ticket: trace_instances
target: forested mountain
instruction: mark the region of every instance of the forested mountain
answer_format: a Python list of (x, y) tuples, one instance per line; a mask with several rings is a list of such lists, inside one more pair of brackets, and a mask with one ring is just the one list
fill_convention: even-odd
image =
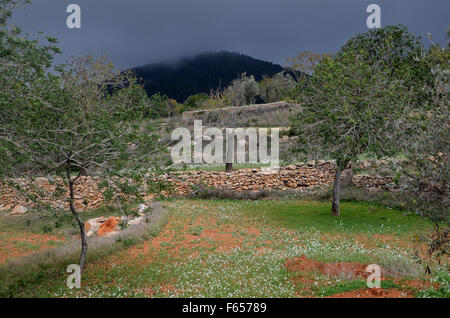
[(151, 64), (131, 69), (141, 80), (144, 85), (145, 89), (150, 96), (158, 92), (167, 96), (175, 99), (179, 102), (184, 102), (186, 98), (194, 94), (201, 93), (207, 93), (218, 88), (223, 88), (227, 86), (242, 73), (245, 72), (249, 75), (254, 75), (256, 80), (261, 80), (264, 75), (271, 76), (284, 70), (280, 65), (259, 60), (242, 54), (223, 51), (224, 52), (205, 53), (192, 57), (183, 58), (175, 63), (169, 64), (170, 63)]

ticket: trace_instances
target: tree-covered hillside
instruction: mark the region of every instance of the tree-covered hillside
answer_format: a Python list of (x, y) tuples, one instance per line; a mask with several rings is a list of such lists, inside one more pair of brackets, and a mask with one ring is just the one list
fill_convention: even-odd
[(132, 71), (136, 73), (137, 77), (141, 79), (148, 94), (150, 96), (158, 92), (167, 96), (175, 99), (179, 102), (184, 102), (189, 96), (199, 93), (208, 93), (212, 90), (227, 87), (232, 81), (240, 76), (244, 72), (255, 77), (258, 81), (262, 79), (264, 75), (271, 76), (282, 71), (282, 67), (272, 63), (259, 60), (253, 58), (242, 54), (229, 52), (216, 52), (212, 53), (205, 53), (189, 58), (184, 58), (177, 62), (172, 64), (163, 63), (161, 64), (151, 64), (140, 67), (133, 68)]

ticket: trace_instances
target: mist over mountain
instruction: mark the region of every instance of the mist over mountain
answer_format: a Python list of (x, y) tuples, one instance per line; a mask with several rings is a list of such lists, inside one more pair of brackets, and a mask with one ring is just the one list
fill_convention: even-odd
[(183, 103), (189, 96), (199, 93), (204, 93), (209, 94), (211, 90), (226, 87), (243, 72), (254, 76), (256, 80), (260, 80), (266, 75), (271, 76), (284, 70), (280, 65), (256, 59), (246, 55), (232, 52), (223, 51), (219, 52), (202, 53), (196, 56), (183, 58), (173, 63), (167, 63), (149, 64), (131, 69), (141, 81), (145, 89), (150, 96), (158, 92)]

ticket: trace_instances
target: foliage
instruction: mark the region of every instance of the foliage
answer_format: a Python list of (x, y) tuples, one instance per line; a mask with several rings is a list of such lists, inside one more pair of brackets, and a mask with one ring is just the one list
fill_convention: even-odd
[(299, 136), (298, 151), (319, 159), (328, 158), (336, 160), (337, 167), (333, 201), (333, 213), (339, 214), (339, 198), (340, 172), (347, 166), (348, 162), (354, 160), (363, 153), (375, 157), (388, 156), (399, 152), (400, 148), (398, 143), (409, 131), (406, 119), (415, 101), (416, 94), (409, 87), (415, 65), (412, 55), (421, 50), (420, 43), (411, 40), (412, 36), (404, 28), (388, 26), (382, 29), (372, 30), (364, 34), (355, 36), (334, 56), (323, 59), (316, 67), (311, 77), (306, 80), (298, 96), (298, 100), (304, 110), (293, 119), (293, 127)]
[(408, 105), (409, 96), (398, 94), (403, 87), (401, 81), (388, 81), (387, 73), (378, 71), (372, 66), (364, 63), (359, 55), (352, 52), (339, 59), (326, 59), (318, 66), (303, 95), (299, 97), (300, 102), (304, 108), (302, 113), (295, 118), (293, 123), (301, 138), (300, 151), (315, 153), (318, 157), (335, 159), (342, 169), (351, 160), (356, 159), (358, 155), (365, 153), (375, 156), (388, 155), (395, 152), (395, 144), (389, 142), (390, 138), (395, 138), (398, 133), (399, 122), (405, 110), (403, 106)]
[(51, 37), (45, 37), (47, 44), (41, 45), (42, 39), (30, 39), (21, 35), (21, 28), (7, 24), (13, 10), (29, 2), (28, 1), (14, 0), (5, 0), (0, 2), (0, 87), (3, 87), (0, 91), (0, 174), (11, 174), (12, 166), (19, 164), (31, 167), (29, 154), (33, 146), (26, 143), (14, 132), (27, 133), (28, 127), (33, 125), (39, 111), (44, 116), (53, 112), (52, 102), (56, 99), (64, 99), (61, 91), (57, 89), (55, 76), (45, 72), (51, 65), (54, 54), (59, 53), (60, 49), (56, 46), (57, 40)]
[(450, 54), (449, 46), (445, 47), (432, 43), (431, 47), (417, 60), (427, 68), (434, 78), (433, 82), (427, 82), (423, 87), (423, 92), (429, 96), (428, 102), (423, 104), (419, 112), (414, 113), (410, 118), (413, 124), (419, 128), (411, 137), (406, 144), (406, 152), (408, 156), (403, 172), (407, 176), (411, 190), (414, 194), (415, 202), (415, 209), (423, 215), (429, 217), (437, 222), (446, 222), (450, 225), (450, 175), (449, 158), (450, 140), (449, 121), (450, 115), (449, 92), (450, 66), (449, 62)]
[(226, 90), (225, 93), (228, 99), (231, 103), (231, 105), (236, 106), (250, 105), (255, 103), (256, 98), (259, 94), (259, 87), (253, 75), (247, 76), (247, 73), (242, 73), (239, 78), (234, 80), (231, 84)]
[[(153, 149), (155, 138), (152, 134), (154, 128), (144, 120), (146, 111), (143, 90), (135, 86), (136, 80), (128, 73), (116, 72), (111, 62), (105, 57), (95, 58), (91, 56), (73, 58), (61, 71), (61, 83), (65, 91), (70, 97), (70, 103), (66, 104), (58, 109), (62, 117), (56, 118), (49, 123), (49, 118), (43, 118), (39, 124), (44, 127), (49, 126), (48, 130), (41, 136), (49, 146), (37, 147), (36, 156), (42, 155), (44, 151), (48, 154), (53, 154), (60, 160), (51, 162), (50, 167), (56, 168), (70, 160), (73, 167), (85, 170), (93, 170), (102, 172), (119, 171), (127, 161), (134, 157), (141, 156)], [(129, 96), (125, 100), (122, 96)]]
[(429, 298), (450, 298), (450, 274), (444, 269), (437, 272), (432, 279), (432, 283), (438, 284), (438, 288), (432, 288), (423, 291), (419, 291), (414, 297)]
[(116, 240), (116, 243), (122, 243), (122, 245), (126, 248), (128, 248), (132, 246), (136, 245), (137, 242), (136, 239), (135, 239), (131, 237), (121, 237)]
[(176, 100), (182, 102), (192, 95), (201, 93), (208, 94), (212, 91), (219, 90), (229, 86), (238, 75), (244, 72), (254, 75), (255, 79), (259, 81), (266, 75), (271, 76), (284, 70), (282, 67), (272, 63), (259, 60), (253, 58), (242, 54), (224, 51), (220, 52), (203, 53), (199, 55), (191, 57), (183, 58), (174, 63), (164, 63), (152, 64), (134, 68), (132, 70), (142, 82), (149, 97), (158, 92)]
[(168, 117), (169, 113), (169, 101), (168, 97), (159, 93), (156, 93), (150, 97), (150, 103), (149, 114), (150, 118)]
[[(148, 102), (145, 92), (131, 72), (118, 72), (106, 56), (98, 58), (90, 56), (71, 58), (67, 64), (58, 66), (56, 74), (47, 72), (53, 61), (53, 56), (60, 50), (54, 46), (56, 39), (47, 38), (49, 45), (41, 46), (38, 40), (29, 40), (20, 36), (20, 29), (8, 26), (7, 21), (13, 9), (26, 2), (9, 0), (1, 2), (0, 39), (2, 44), (0, 54), (2, 71), (0, 77), (2, 88), (0, 95), (0, 149), (5, 151), (0, 157), (2, 165), (1, 175), (8, 175), (56, 172), (65, 172), (70, 195), (68, 199), (71, 210), (80, 228), (82, 247), (80, 265), (83, 269), (87, 250), (87, 240), (83, 222), (74, 206), (75, 186), (82, 174), (93, 173), (106, 176), (109, 181), (109, 174), (120, 172), (130, 160), (137, 162), (145, 161), (154, 150), (155, 137), (151, 134), (155, 127), (144, 120), (146, 115)], [(158, 115), (168, 107), (162, 106), (163, 98), (158, 95), (149, 101)], [(78, 173), (74, 178), (73, 172)]]
[(201, 108), (202, 105), (204, 101), (205, 101), (209, 98), (208, 95), (204, 94), (205, 93), (202, 93), (198, 94), (192, 95), (187, 98), (184, 103), (184, 110), (194, 110), (200, 108)]
[(293, 57), (288, 57), (286, 60), (286, 66), (289, 70), (293, 71), (296, 76), (296, 79), (299, 81), (305, 78), (306, 75), (311, 75), (314, 71), (315, 67), (324, 59), (332, 57), (330, 53), (323, 53), (321, 54), (310, 51), (302, 51), (297, 56)]
[(415, 90), (417, 104), (421, 104), (426, 96), (421, 94), (421, 89), (424, 83), (432, 81), (433, 77), (425, 65), (416, 59), (421, 55), (424, 49), (419, 37), (409, 32), (405, 26), (401, 25), (390, 25), (383, 28), (373, 29), (368, 32), (356, 35), (347, 42), (337, 54), (338, 59), (348, 52), (357, 52), (361, 57), (363, 62), (367, 63), (374, 66), (379, 70), (388, 71), (389, 78), (402, 80), (406, 88)]
[(272, 78), (266, 77), (259, 83), (260, 89), (260, 96), (262, 100), (266, 103), (276, 102), (284, 99), (291, 94), (296, 87), (296, 83), (289, 74), (280, 73), (273, 76)]
[(440, 263), (442, 257), (445, 257), (450, 254), (450, 232), (448, 228), (441, 229), (439, 226), (435, 225), (435, 229), (429, 236), (430, 242), (429, 240), (428, 247), (429, 245), (428, 253), (430, 257), (435, 256)]

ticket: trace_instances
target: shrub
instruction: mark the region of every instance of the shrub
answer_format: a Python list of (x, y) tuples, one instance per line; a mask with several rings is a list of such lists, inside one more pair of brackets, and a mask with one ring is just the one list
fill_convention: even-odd
[(277, 102), (282, 100), (291, 94), (296, 87), (296, 83), (289, 74), (280, 73), (270, 78), (264, 78), (260, 83), (260, 96), (262, 100), (266, 103)]
[(234, 80), (230, 86), (226, 89), (225, 94), (233, 106), (241, 106), (254, 104), (259, 93), (259, 87), (253, 75), (249, 76), (248, 77), (246, 73), (242, 73), (238, 79)]
[(42, 228), (42, 232), (45, 234), (51, 233), (53, 231), (53, 227), (49, 225), (43, 225)]
[(169, 113), (169, 100), (167, 96), (156, 93), (150, 97), (150, 102), (149, 100), (150, 105), (149, 114), (150, 118), (168, 117)]
[(427, 290), (421, 291), (416, 294), (415, 297), (426, 298), (450, 298), (450, 274), (445, 270), (441, 270), (437, 272), (432, 280), (433, 283), (436, 283), (440, 286), (437, 288), (431, 288)]
[(203, 93), (199, 94), (192, 95), (186, 99), (186, 100), (184, 103), (184, 111), (196, 109), (201, 108), (202, 104), (207, 100), (209, 99), (209, 96)]
[(116, 241), (116, 243), (120, 243), (126, 248), (136, 245), (137, 242), (136, 239), (128, 237), (119, 237)]

